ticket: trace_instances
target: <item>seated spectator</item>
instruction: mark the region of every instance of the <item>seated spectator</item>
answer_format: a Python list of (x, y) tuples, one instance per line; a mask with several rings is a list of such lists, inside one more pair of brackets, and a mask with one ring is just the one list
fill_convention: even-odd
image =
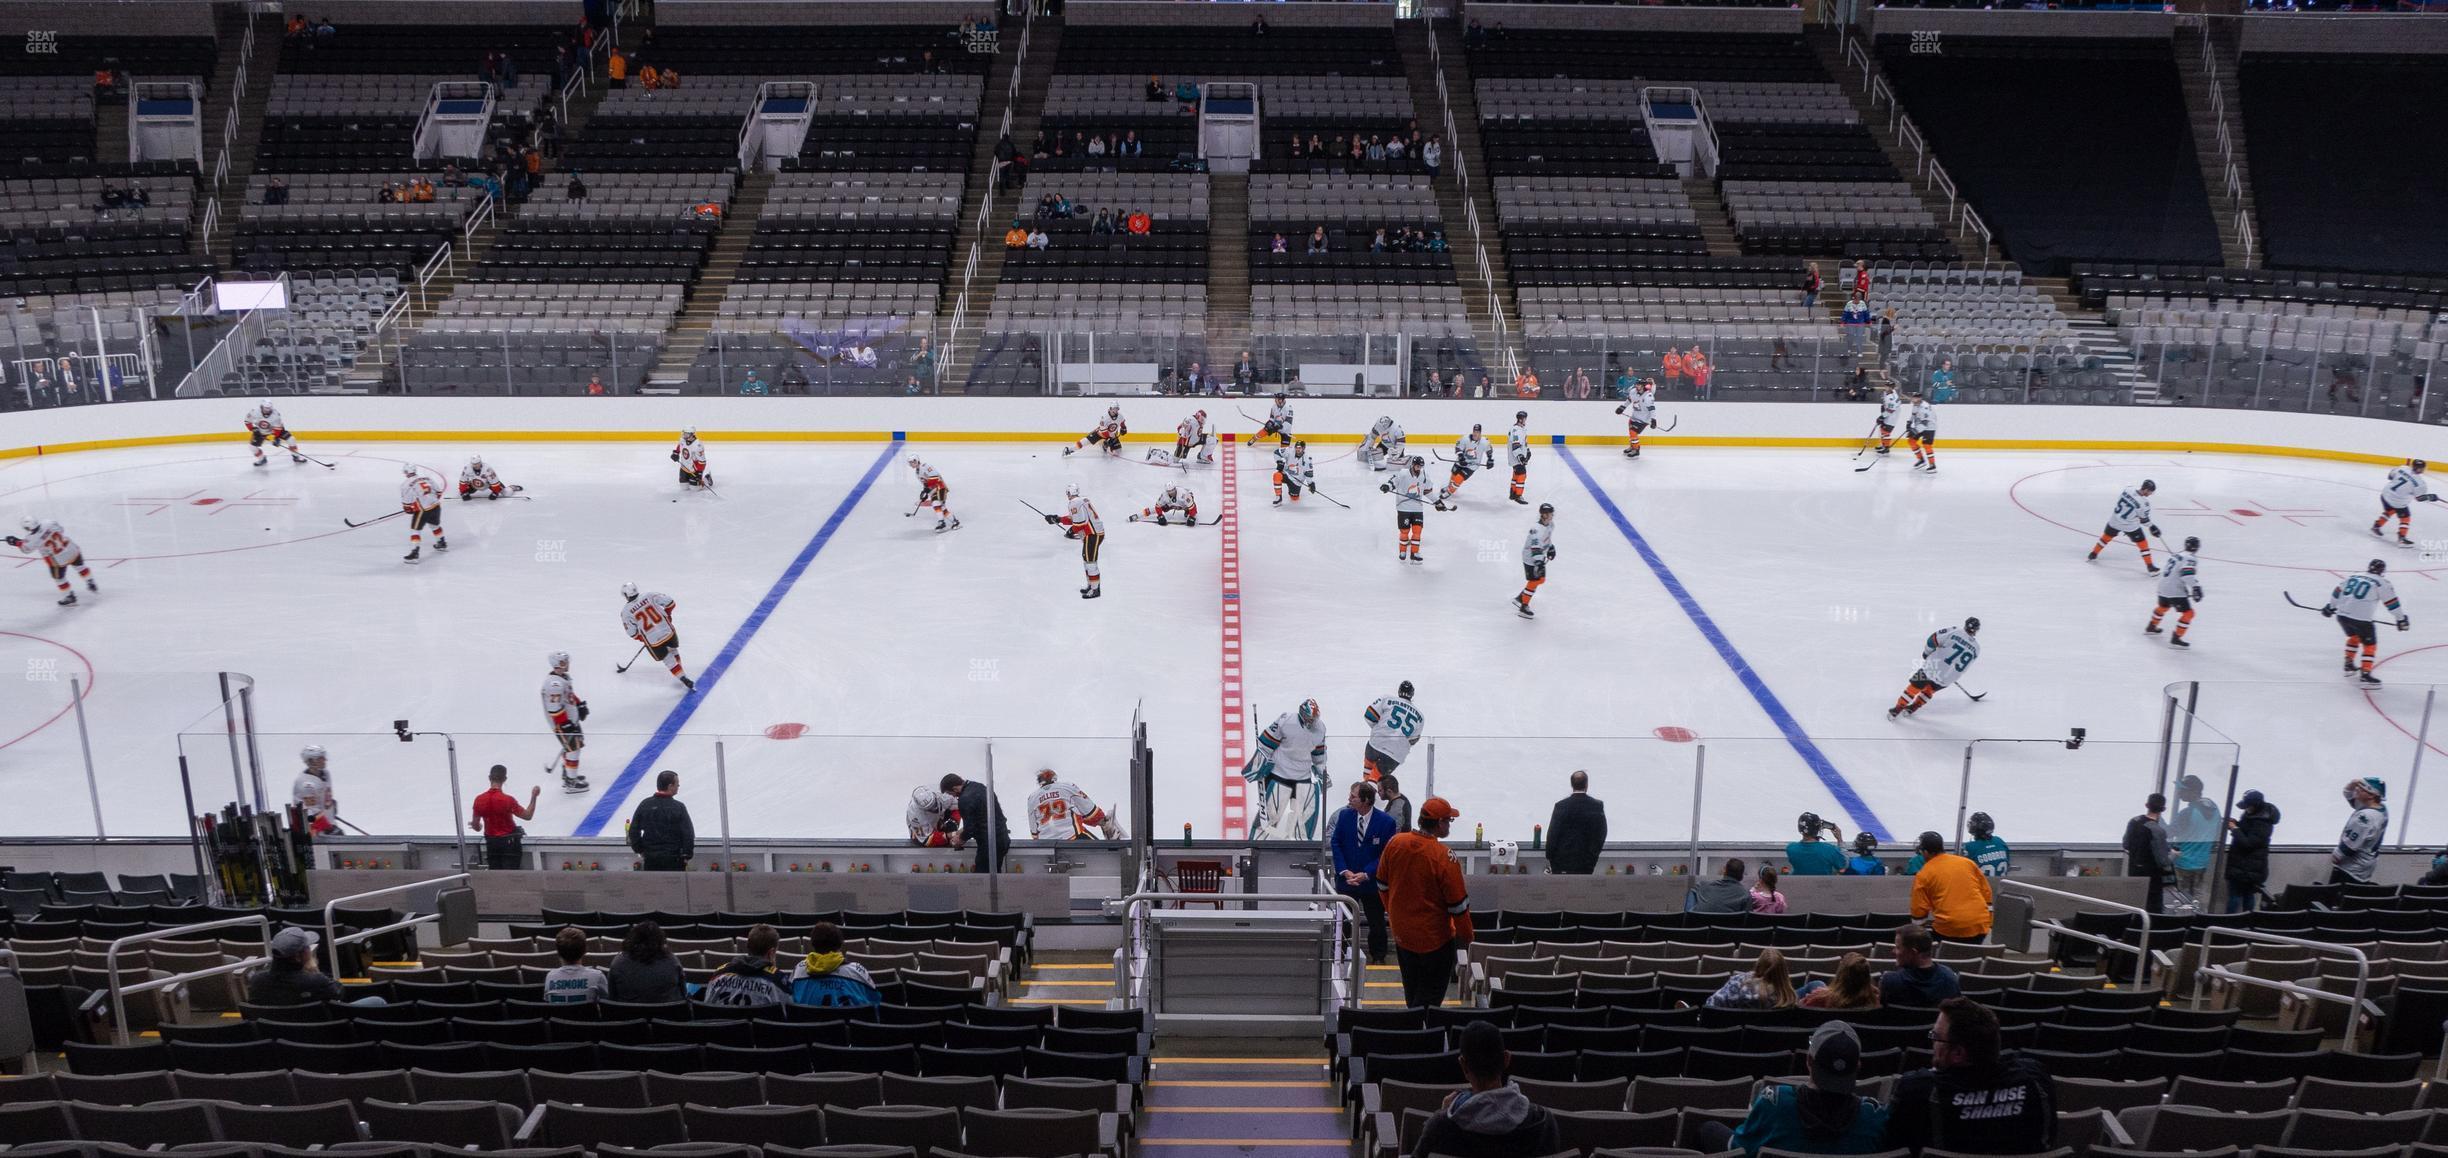
[(323, 17), (316, 25), (315, 32), (317, 40), (321, 42), (329, 42), (336, 37), (337, 29), (327, 17)]
[(644, 88), (650, 92), (657, 90), (662, 86), (662, 72), (651, 63), (643, 67), (640, 72), (640, 78)]
[(276, 176), (270, 179), (265, 190), (263, 200), (265, 206), (289, 204), (289, 191), (287, 183), (284, 178)]
[(1102, 235), (1116, 233), (1116, 226), (1110, 211), (1104, 208), (1099, 208), (1092, 222), (1092, 233)]
[(1092, 135), (1088, 139), (1085, 149), (1085, 155), (1092, 157), (1102, 157), (1106, 155), (1107, 149), (1103, 136)]
[(1146, 210), (1135, 210), (1127, 218), (1127, 232), (1134, 236), (1148, 236), (1152, 229), (1152, 217)]
[(676, 69), (668, 66), (664, 69), (662, 77), (663, 87), (668, 90), (681, 88), (681, 76)]
[(1169, 92), (1159, 76), (1151, 74), (1146, 85), (1145, 98), (1149, 103), (1160, 103), (1169, 99)]
[(620, 48), (615, 47), (609, 50), (607, 61), (607, 77), (609, 87), (617, 89), (626, 88), (629, 69), (629, 58)]
[(602, 396), (607, 394), (608, 390), (601, 381), (599, 374), (592, 374), (585, 388), (585, 393), (590, 396)]
[(795, 358), (783, 371), (780, 380), (781, 393), (804, 395), (809, 393), (810, 383), (808, 376)]
[(608, 999), (623, 1002), (653, 1003), (686, 1000), (683, 970), (674, 955), (667, 950), (665, 935), (654, 921), (640, 921), (633, 925), (609, 971)]
[(793, 971), (791, 979), (791, 999), (795, 1004), (820, 1007), (865, 1007), (880, 1004), (880, 994), (864, 966), (847, 960), (843, 951), (845, 942), (841, 929), (829, 922), (819, 922), (808, 933), (809, 952)]
[(1116, 150), (1119, 155), (1126, 156), (1143, 156), (1143, 143), (1137, 138), (1135, 130), (1126, 130)]
[(872, 346), (864, 342), (856, 342), (849, 347), (847, 358), (853, 366), (864, 368), (876, 368), (879, 363), (879, 358)]
[(1448, 243), (1441, 229), (1430, 230), (1426, 248), (1432, 253), (1442, 253), (1448, 251)]
[[(293, 925), (274, 933), (267, 946), (268, 965), (250, 975), (247, 990), (247, 1001), (263, 1005), (301, 1005), (345, 1000), (345, 992), (338, 982), (320, 971), (314, 952), (320, 941), (317, 934)], [(379, 1006), (387, 1003), (378, 995), (344, 1003), (357, 1006)]]
[(1252, 25), (1252, 35), (1262, 37), (1269, 34), (1269, 28), (1262, 14), (1254, 18)]
[(106, 184), (102, 187), (99, 197), (98, 208), (105, 211), (120, 208), (126, 204), (127, 194), (116, 186)]
[(1322, 226), (1314, 228), (1307, 243), (1307, 255), (1320, 255), (1328, 252), (1328, 243), (1326, 233)]
[(1910, 902), (1912, 918), (1930, 922), (1932, 932), (1939, 940), (1973, 944), (1984, 942), (1991, 928), (1993, 892), (1987, 875), (1970, 858), (1948, 852), (1942, 835), (1927, 830), (1918, 837), (1917, 852), (1923, 866), (1914, 875)]
[(705, 986), (700, 999), (709, 1005), (738, 1008), (752, 1008), (788, 1004), (791, 995), (775, 960), (780, 937), (770, 925), (756, 924), (747, 934), (743, 951), (737, 958), (723, 966)]
[(1697, 1141), (1710, 1152), (1739, 1149), (1755, 1157), (1765, 1148), (1800, 1154), (1870, 1154), (1885, 1150), (1892, 1117), (1888, 1108), (1855, 1093), (1863, 1053), (1857, 1033), (1844, 1021), (1828, 1021), (1812, 1033), (1806, 1053), (1810, 1085), (1806, 1090), (1783, 1082), (1767, 1087), (1752, 1103), (1745, 1121), (1731, 1130), (1719, 1122), (1702, 1122)]
[(1270, 253), (1280, 255), (1288, 253), (1286, 238), (1281, 232), (1273, 233), (1270, 245)]
[[(1695, 883), (1688, 893), (1685, 905), (1686, 911), (1708, 913), (1747, 913), (1751, 911), (1749, 890), (1745, 882), (1745, 864), (1740, 858), (1732, 858), (1727, 861), (1720, 876), (1711, 880)], [(1487, 386), (1486, 377), (1483, 373), (1480, 387), (1483, 397)]]
[(1024, 222), (1015, 219), (1003, 238), (1007, 249), (1023, 249), (1029, 244), (1029, 232)]
[(549, 1004), (586, 1004), (603, 1000), (609, 992), (609, 982), (604, 970), (583, 963), (589, 946), (586, 932), (573, 927), (564, 927), (555, 936), (555, 951), (562, 963), (546, 973), (543, 983), (542, 999)]
[(588, 197), (588, 188), (584, 183), (579, 173), (573, 170), (565, 187), (565, 196), (568, 201), (585, 201)]
[(1293, 132), (1291, 136), (1289, 157), (1298, 158), (1303, 155), (1303, 139), (1299, 133)]
[(1373, 163), (1386, 161), (1389, 155), (1381, 136), (1372, 136), (1362, 155), (1368, 161)]
[(420, 178), (414, 183), (413, 192), (413, 200), (418, 203), (433, 203), (436, 199), (436, 189), (433, 183), (428, 179)]
[(1056, 194), (1054, 198), (1052, 217), (1058, 219), (1067, 219), (1073, 216), (1073, 205), (1065, 195)]
[(770, 393), (768, 386), (760, 377), (755, 369), (751, 368), (746, 371), (739, 389), (740, 396), (764, 396)]
[(1972, 1154), (2023, 1154), (2049, 1151), (2056, 1145), (2057, 1110), (2053, 1080), (2037, 1062), (2022, 1053), (2002, 1053), (1997, 1015), (1972, 1000), (1956, 996), (1942, 1002), (1931, 1035), (1932, 1067), (1899, 1076), (1888, 1106), (1883, 1146), (1920, 1152), (1928, 1147)]
[(386, 183), (379, 188), (377, 198), (378, 203), (394, 203), (398, 200), (393, 185)]
[(1040, 227), (1030, 229), (1027, 238), (1027, 244), (1028, 248), (1041, 251), (1047, 249), (1050, 243), (1050, 236)]
[(1200, 87), (1191, 80), (1185, 79), (1175, 84), (1174, 97), (1181, 105), (1184, 112), (1194, 111), (1200, 97)]
[(1797, 1001), (1786, 960), (1779, 950), (1769, 948), (1761, 951), (1752, 970), (1732, 975), (1705, 1003), (1707, 1008), (1744, 1010), (1793, 1008)]
[(1472, 1021), (1461, 1031), (1459, 1046), (1459, 1063), (1469, 1088), (1448, 1095), (1422, 1132), (1411, 1158), (1441, 1155), (1451, 1158), (1517, 1158), (1551, 1154), (1563, 1148), (1558, 1124), (1550, 1111), (1531, 1102), (1507, 1074), (1510, 1058), (1501, 1031), (1488, 1021)]
[(147, 208), (150, 203), (148, 190), (143, 185), (131, 185), (126, 194), (127, 206), (135, 208)]
[(1897, 967), (1879, 974), (1879, 993), (1882, 1004), (1933, 1007), (1960, 993), (1960, 981), (1955, 971), (1935, 959), (1935, 939), (1927, 928), (1919, 925), (1908, 925), (1898, 930), (1893, 942), (1893, 952)]
[(1384, 147), (1384, 159), (1391, 161), (1400, 161), (1405, 158), (1407, 147), (1404, 141), (1397, 137), (1388, 140)]
[(1029, 152), (1037, 157), (1042, 158), (1050, 155), (1050, 143), (1046, 132), (1041, 129), (1034, 139)]
[(1043, 193), (1035, 209), (1035, 216), (1041, 219), (1053, 217), (1056, 212), (1056, 195), (1051, 192)]
[(1866, 957), (1857, 952), (1849, 952), (1840, 957), (1829, 982), (1815, 984), (1799, 1001), (1804, 1008), (1835, 1010), (1874, 1009), (1880, 1006), (1878, 989)]
[[(1787, 898), (1777, 888), (1779, 876), (1775, 868), (1763, 866), (1751, 892), (1752, 912), (1769, 915), (1781, 915), (1787, 912)], [(1578, 378), (1585, 388), (1587, 381), (1586, 374)]]
[(1382, 227), (1375, 231), (1370, 246), (1371, 253), (1384, 253), (1388, 247), (1386, 232)]
[(292, 16), (285, 27), (285, 36), (292, 39), (303, 37), (310, 32), (306, 18), (301, 14)]
[(1870, 876), (1887, 876), (1886, 866), (1876, 856), (1878, 845), (1876, 838), (1870, 833), (1858, 832), (1853, 843), (1853, 855), (1849, 858), (1841, 875)]

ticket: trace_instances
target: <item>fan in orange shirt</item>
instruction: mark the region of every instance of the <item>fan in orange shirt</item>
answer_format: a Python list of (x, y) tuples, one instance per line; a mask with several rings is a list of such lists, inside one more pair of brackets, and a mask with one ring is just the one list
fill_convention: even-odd
[(1662, 356), (1661, 376), (1669, 386), (1679, 384), (1685, 368), (1685, 360), (1680, 352), (1669, 346)]

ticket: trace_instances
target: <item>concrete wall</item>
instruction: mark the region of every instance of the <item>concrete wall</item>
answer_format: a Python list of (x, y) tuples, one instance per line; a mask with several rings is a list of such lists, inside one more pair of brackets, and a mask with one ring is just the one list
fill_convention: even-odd
[[(627, 911), (859, 911), (989, 909), (989, 881), (975, 875), (734, 873), (726, 890), (726, 875), (714, 871), (689, 873), (505, 871), (475, 873), (472, 877), (479, 912), (487, 914), (537, 913), (543, 908)], [(1002, 909), (1024, 911), (1042, 919), (1070, 917), (1070, 882), (1058, 874), (1002, 875), (993, 883)], [(450, 869), (411, 870), (320, 870), (309, 878), (314, 903), (448, 875)]]
[(1064, 8), (1064, 20), (1071, 25), (1149, 25), (1248, 28), (1255, 16), (1263, 14), (1271, 27), (1391, 26), (1395, 18), (1395, 5), (1389, 2), (1302, 3), (1236, 4), (1163, 2), (1159, 0), (1068, 0)]
[(0, 39), (15, 40), (21, 43), (0, 45), (0, 51), (21, 52), (24, 35), (31, 31), (46, 31), (69, 35), (156, 35), (215, 36), (212, 5), (201, 0), (77, 0), (71, 3), (24, 0), (0, 1)]
[[(711, 25), (767, 26), (879, 24), (956, 25), (969, 18), (996, 15), (995, 0), (826, 0), (822, 3), (809, 3), (804, 0), (660, 0), (654, 5), (656, 26)], [(1015, 35), (1020, 22), (1016, 18), (998, 18), (998, 23)]]
[(2346, 53), (2411, 55), (2448, 53), (2448, 23), (2435, 15), (2360, 14), (2349, 16), (2318, 14), (2243, 16), (2242, 48), (2247, 52)]
[(1920, 30), (1967, 37), (2139, 38), (2146, 39), (2169, 37), (2175, 26), (2175, 14), (2154, 12), (1934, 10), (1930, 9), (1882, 8), (1865, 14), (1864, 26), (1873, 36), (1903, 35)]
[(1512, 29), (1585, 29), (1623, 31), (1738, 33), (1789, 33), (1801, 30), (1805, 16), (1800, 8), (1745, 8), (1655, 7), (1613, 4), (1531, 4), (1469, 3), (1463, 16), (1490, 27), (1500, 24)]
[[(313, 19), (328, 18), (345, 38), (354, 26), (393, 24), (428, 26), (451, 25), (521, 25), (577, 27), (580, 15), (580, 5), (563, 0), (319, 0), (311, 5), (290, 7), (287, 14), (304, 14)], [(209, 6), (198, 2), (193, 6), (201, 9)]]

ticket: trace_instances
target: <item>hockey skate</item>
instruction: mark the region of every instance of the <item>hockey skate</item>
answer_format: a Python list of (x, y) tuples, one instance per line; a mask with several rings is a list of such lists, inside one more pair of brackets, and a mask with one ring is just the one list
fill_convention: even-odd
[(2170, 644), (2172, 647), (2188, 649), (2192, 645), (2180, 635), (2171, 637)]
[(72, 591), (65, 594), (57, 601), (58, 605), (65, 606), (74, 606), (78, 604), (78, 598)]
[(1535, 613), (1531, 607), (1518, 596), (1514, 601), (1518, 614), (1525, 619), (1535, 619)]
[(2406, 547), (2411, 548), (2417, 545), (2414, 540), (2401, 534), (2396, 538), (2396, 544), (2402, 547)]
[(1511, 495), (1511, 501), (1523, 505), (1528, 505), (1526, 499), (1518, 495)]
[(98, 585), (94, 579), (86, 578), (86, 586), (89, 591), (98, 593)]
[(1279, 493), (1272, 500), (1271, 505), (1279, 507), (1283, 505), (1285, 500)]
[(253, 461), (252, 465), (257, 468), (262, 468), (268, 466), (268, 459), (259, 456)]
[(448, 545), (446, 541), (437, 536), (435, 544), (437, 552), (446, 550)]
[(1101, 586), (1089, 586), (1081, 588), (1081, 595), (1083, 599), (1095, 599), (1101, 597)]
[(1076, 452), (1077, 446), (1067, 446), (1062, 451), (1062, 457), (1071, 457)]
[(2155, 622), (2146, 626), (2144, 630), (2146, 634), (2157, 635), (2163, 633), (2162, 628)]
[(1622, 453), (1624, 458), (1631, 459), (1638, 459), (1640, 450), (1636, 447), (1627, 447)]
[(692, 692), (697, 688), (695, 682), (692, 678), (685, 675), (678, 675), (678, 679), (687, 691)]
[(2370, 531), (2373, 536), (2379, 538), (2387, 538), (2386, 534), (2383, 528), (2383, 522), (2376, 522), (2370, 527)]
[(939, 520), (935, 527), (936, 532), (942, 532), (957, 528), (961, 525), (957, 519), (950, 520)]
[(2146, 564), (2146, 574), (2153, 576), (2157, 576), (2161, 573), (2161, 569), (2154, 564)]
[(421, 546), (419, 547), (412, 547), (411, 551), (403, 556), (403, 562), (416, 563), (421, 560)]
[(576, 794), (591, 791), (591, 786), (583, 776), (564, 773), (561, 779), (562, 790), (566, 793)]
[(2342, 669), (2345, 674), (2350, 677), (2356, 674), (2358, 670), (2354, 658), (2350, 655), (2344, 659)]
[(2359, 675), (2359, 682), (2365, 686), (2379, 686), (2384, 682), (2370, 671), (2361, 671)]
[(292, 464), (302, 464), (308, 461), (304, 456), (292, 453), (291, 458)]
[[(1142, 514), (1135, 512), (1128, 515), (1126, 521), (1134, 523), (1142, 521)], [(941, 525), (939, 522), (939, 530)]]

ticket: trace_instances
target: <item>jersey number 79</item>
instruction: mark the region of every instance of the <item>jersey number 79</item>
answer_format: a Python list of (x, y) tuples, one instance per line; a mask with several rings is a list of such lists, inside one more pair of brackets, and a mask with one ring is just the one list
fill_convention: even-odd
[(1966, 670), (1974, 657), (1974, 653), (1958, 641), (1952, 647), (1951, 653), (1940, 662), (1945, 665), (1959, 672)]

